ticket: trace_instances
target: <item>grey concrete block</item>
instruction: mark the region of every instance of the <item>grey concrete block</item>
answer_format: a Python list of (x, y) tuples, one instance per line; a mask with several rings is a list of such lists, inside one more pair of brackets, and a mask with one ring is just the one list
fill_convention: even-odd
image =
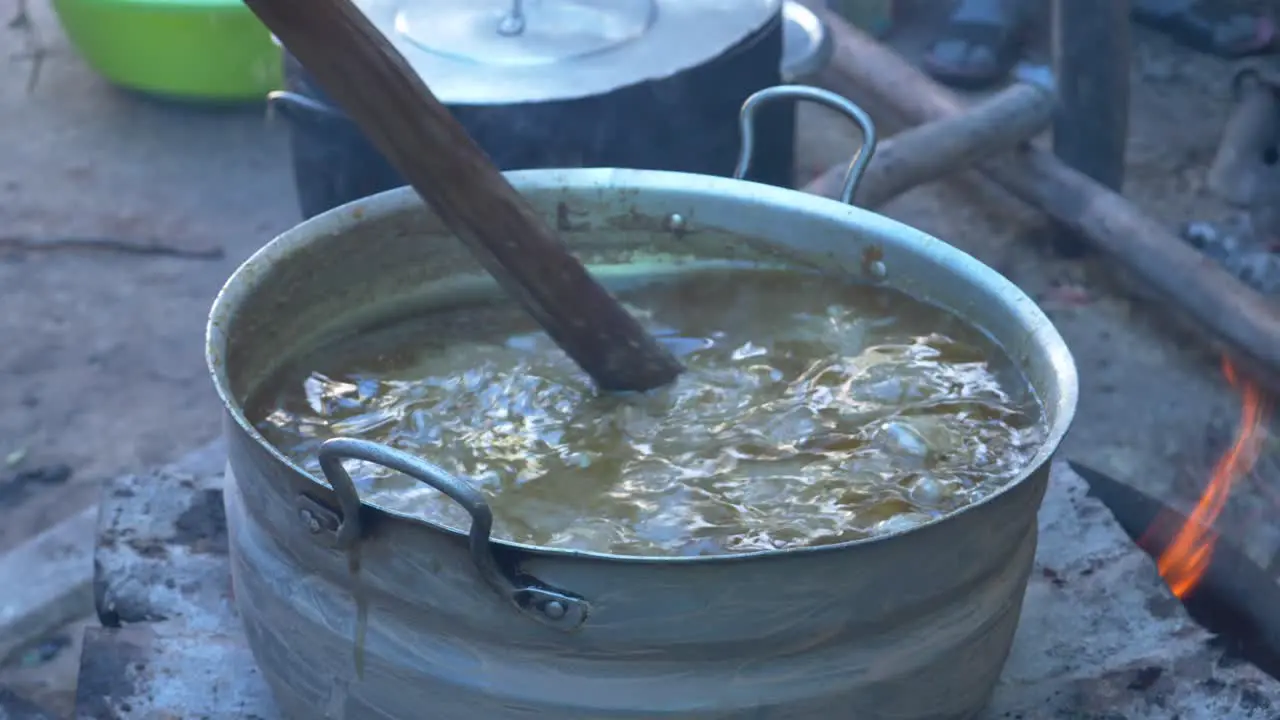
[(98, 507), (92, 507), (67, 519), (0, 557), (0, 663), (17, 650), (89, 613), (92, 606), (92, 591), (94, 539), (98, 520)]
[(86, 633), (77, 692), (75, 720), (152, 720), (157, 718), (223, 720), (278, 720), (279, 716), (238, 627), (233, 624), (224, 632), (189, 629), (176, 620), (117, 628), (89, 628)]
[(222, 474), (225, 460), (220, 443), (214, 443), (170, 465), (146, 474), (122, 476), (105, 483), (94, 560), (94, 590), (96, 609), (103, 624), (108, 627), (178, 618), (197, 629), (220, 630), (232, 613), (224, 510), (222, 499)]

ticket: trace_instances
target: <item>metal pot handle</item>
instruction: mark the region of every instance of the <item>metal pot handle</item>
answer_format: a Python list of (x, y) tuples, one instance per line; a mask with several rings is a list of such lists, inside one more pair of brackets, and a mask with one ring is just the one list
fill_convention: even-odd
[(302, 122), (319, 119), (348, 123), (352, 122), (338, 110), (324, 102), (296, 93), (288, 91), (273, 91), (267, 94), (267, 106), (270, 113), (277, 114), (292, 122)]
[(863, 142), (849, 165), (839, 200), (851, 205), (859, 184), (873, 156), (877, 143), (877, 134), (873, 120), (862, 108), (838, 94), (816, 87), (804, 85), (779, 85), (756, 92), (745, 101), (740, 112), (740, 128), (741, 144), (739, 158), (733, 174), (734, 179), (743, 179), (751, 163), (754, 143), (754, 124), (755, 112), (760, 105), (779, 99), (806, 100), (820, 104), (842, 113), (857, 124), (861, 130)]
[[(554, 628), (569, 631), (579, 628), (587, 619), (590, 608), (586, 600), (578, 596), (549, 588), (527, 577), (517, 577), (500, 569), (492, 551), (490, 537), (493, 520), (492, 512), (482, 493), (466, 480), (452, 475), (436, 465), (399, 450), (378, 443), (350, 438), (337, 438), (324, 441), (317, 454), (324, 475), (337, 497), (341, 512), (330, 538), (333, 547), (344, 550), (352, 547), (362, 536), (361, 510), (362, 504), (357, 489), (342, 463), (344, 459), (355, 459), (375, 463), (402, 473), (441, 492), (462, 506), (472, 518), (469, 534), (470, 556), (481, 578), (493, 589), (512, 603), (520, 612)], [(313, 532), (320, 532), (314, 519), (310, 523)]]

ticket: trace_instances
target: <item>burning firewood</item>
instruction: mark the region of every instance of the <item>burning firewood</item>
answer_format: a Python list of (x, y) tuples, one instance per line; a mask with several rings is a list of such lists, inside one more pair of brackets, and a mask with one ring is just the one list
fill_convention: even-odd
[[(1271, 676), (1280, 679), (1280, 589), (1266, 572), (1210, 526), (1206, 526), (1126, 484), (1088, 467), (1070, 461), (1071, 468), (1088, 483), (1092, 494), (1105, 504), (1132, 540), (1156, 561), (1171, 589), (1194, 620), (1219, 638), (1230, 652), (1250, 662)], [(1183, 574), (1192, 565), (1195, 574)], [(1194, 545), (1186, 538), (1195, 538)]]

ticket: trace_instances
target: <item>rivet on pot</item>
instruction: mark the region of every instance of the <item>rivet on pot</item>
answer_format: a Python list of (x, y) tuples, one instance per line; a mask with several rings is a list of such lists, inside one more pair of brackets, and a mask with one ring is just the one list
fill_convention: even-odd
[(543, 614), (550, 619), (555, 620), (561, 619), (567, 614), (567, 609), (563, 603), (559, 601), (553, 600), (546, 603), (542, 609)]
[(887, 268), (884, 262), (879, 259), (868, 264), (867, 269), (871, 276), (878, 280), (884, 280), (887, 276)]
[(296, 499), (297, 516), (310, 534), (319, 535), (326, 532), (331, 534), (337, 532), (342, 523), (341, 518), (331, 510), (325, 507), (314, 499), (302, 493)]
[(670, 231), (678, 235), (683, 233), (686, 229), (686, 220), (680, 213), (672, 213), (667, 219), (667, 226)]
[(311, 510), (305, 509), (299, 509), (299, 516), (311, 534), (316, 534), (320, 532), (322, 528), (320, 521)]

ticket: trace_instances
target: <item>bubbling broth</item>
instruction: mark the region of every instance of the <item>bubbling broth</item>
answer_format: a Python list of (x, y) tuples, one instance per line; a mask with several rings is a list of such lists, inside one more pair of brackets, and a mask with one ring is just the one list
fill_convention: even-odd
[[(249, 403), (249, 417), (271, 443), (320, 478), (316, 450), (322, 441), (339, 435), (373, 440), (413, 453), (475, 483), (489, 498), (495, 517), (494, 536), (535, 545), (630, 555), (708, 555), (829, 544), (905, 530), (975, 502), (999, 489), (1025, 467), (1045, 437), (1043, 411), (1025, 379), (989, 337), (949, 313), (891, 290), (852, 285), (847, 280), (790, 270), (719, 270), (689, 271), (618, 292), (619, 297), (688, 368), (675, 384), (645, 395), (597, 395), (588, 377), (515, 305), (503, 299), (423, 313), (411, 320), (357, 334), (288, 364)], [(351, 461), (347, 465), (367, 502), (465, 530), (471, 521), (456, 504), (433, 489), (375, 464)]]

